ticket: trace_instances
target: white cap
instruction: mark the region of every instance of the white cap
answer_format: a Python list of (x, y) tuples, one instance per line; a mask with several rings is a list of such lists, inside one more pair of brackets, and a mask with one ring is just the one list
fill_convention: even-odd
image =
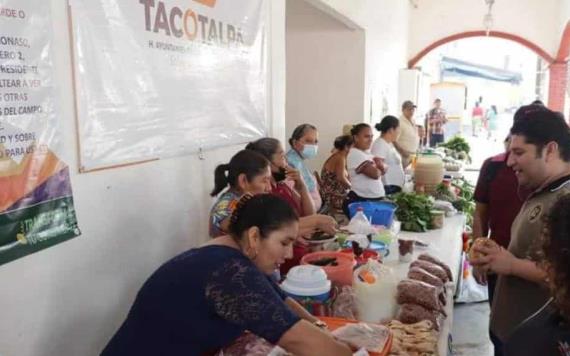
[(285, 281), (281, 284), (281, 288), (287, 293), (299, 296), (306, 296), (308, 297), (321, 295), (330, 292), (331, 286), (331, 282), (327, 277), (326, 273), (323, 268), (312, 265), (301, 265), (292, 268), (288, 273)]

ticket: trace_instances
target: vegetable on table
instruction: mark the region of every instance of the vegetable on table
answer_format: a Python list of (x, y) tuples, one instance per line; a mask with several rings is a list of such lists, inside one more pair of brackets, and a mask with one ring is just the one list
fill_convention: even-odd
[(405, 231), (420, 232), (424, 232), (431, 228), (432, 228), (431, 223), (432, 217), (431, 212), (433, 209), (433, 201), (427, 196), (414, 193), (399, 193), (394, 196), (394, 201), (397, 205), (396, 215), (401, 224), (401, 229)]

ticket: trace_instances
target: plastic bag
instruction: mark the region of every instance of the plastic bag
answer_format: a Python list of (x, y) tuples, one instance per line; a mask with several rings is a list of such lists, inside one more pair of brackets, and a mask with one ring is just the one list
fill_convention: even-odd
[(456, 303), (474, 303), (478, 302), (487, 301), (489, 297), (488, 294), (488, 289), (487, 285), (482, 285), (478, 284), (473, 276), (473, 267), (469, 263), (466, 257), (466, 253), (462, 253), (462, 260), (463, 272), (459, 282), (458, 290), (458, 294), (456, 298)]
[(337, 340), (355, 346), (359, 349), (363, 348), (370, 352), (382, 353), (389, 339), (390, 331), (386, 326), (373, 324), (358, 323), (356, 324), (348, 324), (333, 331), (332, 334)]
[(397, 302), (400, 304), (417, 304), (422, 306), (427, 309), (439, 311), (444, 311), (439, 299), (439, 295), (442, 289), (429, 284), (415, 280), (406, 279), (401, 281), (398, 285), (397, 290)]
[(396, 319), (405, 324), (414, 324), (426, 320), (431, 322), (436, 330), (439, 331), (443, 320), (443, 316), (440, 312), (433, 310), (427, 309), (422, 306), (415, 304), (403, 304), (401, 306)]
[(417, 267), (421, 268), (425, 270), (431, 274), (441, 279), (443, 283), (445, 283), (449, 282), (449, 279), (447, 274), (445, 270), (441, 267), (440, 266), (430, 262), (422, 260), (416, 260), (410, 264), (410, 267)]
[(231, 344), (219, 352), (216, 356), (265, 356), (271, 353), (275, 346), (271, 344), (266, 340), (251, 333), (246, 332), (242, 335)]
[(335, 317), (354, 320), (357, 319), (357, 312), (356, 295), (353, 288), (349, 286), (343, 286), (336, 298), (333, 304), (332, 309), (332, 315)]
[(346, 228), (346, 230), (353, 234), (363, 234), (361, 235), (375, 234), (376, 231), (370, 222), (360, 209), (352, 218)]
[(356, 297), (356, 302), (359, 319), (360, 320), (372, 323), (378, 323), (383, 321), (392, 319), (397, 312), (396, 295), (398, 280), (395, 276), (392, 269), (374, 260), (368, 260), (368, 262), (355, 270), (354, 275), (353, 286)]

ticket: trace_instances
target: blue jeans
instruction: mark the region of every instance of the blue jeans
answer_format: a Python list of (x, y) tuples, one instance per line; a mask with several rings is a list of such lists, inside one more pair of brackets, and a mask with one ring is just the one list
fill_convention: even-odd
[(388, 185), (384, 186), (386, 196), (387, 195), (389, 195), (401, 192), (402, 190), (403, 189), (399, 186), (395, 185)]
[(429, 139), (429, 143), (430, 147), (436, 147), (437, 145), (437, 144), (445, 142), (444, 141), (444, 134), (431, 134)]

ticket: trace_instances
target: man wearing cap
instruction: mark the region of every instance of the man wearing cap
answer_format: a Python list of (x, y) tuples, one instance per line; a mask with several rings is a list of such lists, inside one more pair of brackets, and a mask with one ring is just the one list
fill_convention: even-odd
[(482, 256), (470, 260), (471, 264), (498, 276), (492, 306), (490, 327), (496, 355), (502, 355), (502, 346), (509, 338), (517, 326), (540, 309), (549, 299), (545, 272), (540, 263), (541, 239), (544, 217), (559, 198), (570, 193), (570, 130), (562, 115), (539, 105), (530, 105), (518, 109), (511, 132), (511, 139), (507, 164), (515, 173), (519, 185), (532, 191), (523, 204), (511, 227), (511, 240), (507, 249), (503, 248), (474, 247)]
[(414, 115), (416, 107), (412, 101), (407, 100), (402, 105), (402, 115), (399, 120), (400, 122), (400, 134), (394, 145), (402, 157), (402, 161), (404, 169), (411, 163), (411, 155), (416, 153), (418, 149), (420, 141), (420, 135), (419, 128), (414, 121)]

